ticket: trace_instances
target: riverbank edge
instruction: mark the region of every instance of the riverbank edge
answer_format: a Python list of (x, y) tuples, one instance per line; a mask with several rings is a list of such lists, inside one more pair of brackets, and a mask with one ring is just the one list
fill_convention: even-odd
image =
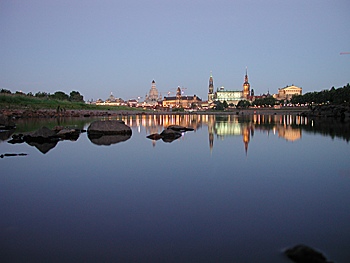
[(125, 116), (142, 115), (297, 115), (306, 114), (311, 111), (307, 108), (297, 107), (292, 107), (290, 108), (275, 109), (271, 108), (261, 108), (239, 109), (235, 109), (224, 111), (185, 111), (187, 112), (158, 111), (130, 110), (68, 110), (60, 111), (49, 109), (32, 110), (18, 109), (0, 109), (0, 115), (1, 115), (16, 119), (21, 118), (46, 118), (69, 117), (102, 117)]

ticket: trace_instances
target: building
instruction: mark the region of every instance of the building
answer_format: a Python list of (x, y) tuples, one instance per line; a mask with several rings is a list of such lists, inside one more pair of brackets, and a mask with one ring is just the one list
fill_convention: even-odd
[(240, 100), (248, 100), (250, 96), (250, 85), (248, 79), (247, 69), (246, 67), (246, 72), (242, 90), (228, 90), (223, 87), (225, 86), (222, 86), (216, 90), (215, 94), (214, 91), (214, 84), (212, 74), (210, 76), (209, 81), (208, 98), (208, 102), (209, 104), (215, 101), (219, 101), (222, 102), (226, 101), (230, 106), (230, 104), (237, 105)]
[(250, 93), (250, 85), (248, 81), (248, 78), (247, 69), (246, 67), (246, 72), (244, 81), (243, 86), (243, 98), (247, 99), (251, 94)]
[(112, 91), (110, 95), (105, 101), (104, 101), (100, 99), (99, 98), (96, 102), (96, 105), (106, 105), (115, 106), (126, 105), (125, 101), (124, 100), (120, 98), (116, 98), (113, 94)]
[(228, 105), (232, 104), (237, 105), (239, 101), (244, 99), (243, 95), (243, 91), (236, 90), (224, 90), (226, 89), (222, 86), (223, 87), (218, 88), (216, 92), (215, 93), (215, 101), (219, 101), (222, 102), (226, 101)]
[(172, 96), (164, 97), (163, 101), (162, 102), (163, 107), (168, 108), (183, 108), (185, 109), (194, 108), (201, 104), (202, 102), (201, 98), (197, 97), (196, 95), (190, 96), (183, 96), (180, 87), (177, 88), (176, 96)]
[(214, 100), (214, 84), (212, 74), (211, 74), (209, 79), (209, 83), (208, 98), (208, 102), (209, 104), (213, 102)]
[(155, 81), (153, 79), (152, 83), (151, 88), (149, 92), (149, 94), (146, 94), (144, 102), (145, 106), (157, 106), (160, 101), (162, 100), (161, 96), (158, 92)]
[(278, 94), (275, 95), (276, 99), (281, 100), (290, 100), (293, 96), (298, 95), (302, 95), (302, 88), (298, 87), (294, 85), (290, 85), (292, 86), (287, 86), (283, 88), (279, 88), (278, 90)]

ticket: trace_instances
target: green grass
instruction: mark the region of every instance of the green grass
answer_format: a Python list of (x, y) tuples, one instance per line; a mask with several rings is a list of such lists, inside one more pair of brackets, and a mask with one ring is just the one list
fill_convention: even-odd
[(88, 104), (81, 102), (73, 102), (61, 100), (48, 99), (44, 98), (31, 97), (23, 95), (7, 94), (0, 94), (0, 109), (27, 109), (31, 110), (48, 109), (57, 109), (58, 107), (63, 108), (67, 110), (136, 110), (135, 108), (131, 108), (126, 106), (108, 106), (104, 105), (99, 106), (92, 104)]

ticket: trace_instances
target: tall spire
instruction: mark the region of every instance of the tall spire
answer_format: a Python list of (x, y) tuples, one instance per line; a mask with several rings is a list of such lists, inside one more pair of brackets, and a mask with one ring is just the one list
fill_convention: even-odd
[(244, 83), (249, 83), (248, 80), (247, 67), (246, 65), (245, 79)]
[(208, 101), (209, 103), (213, 101), (214, 93), (214, 87), (213, 80), (212, 71), (210, 71), (209, 85), (208, 94)]
[(244, 77), (243, 90), (243, 96), (244, 98), (248, 98), (249, 95), (250, 97), (250, 85), (248, 81), (247, 67), (246, 66), (245, 79)]

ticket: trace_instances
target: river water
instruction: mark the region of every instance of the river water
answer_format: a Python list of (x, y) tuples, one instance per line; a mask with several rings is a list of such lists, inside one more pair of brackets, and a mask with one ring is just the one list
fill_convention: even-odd
[[(7, 262), (289, 262), (282, 253), (285, 248), (304, 243), (319, 250), (335, 262), (350, 262), (350, 164), (349, 125), (331, 121), (312, 120), (298, 116), (259, 115), (249, 116), (225, 115), (144, 115), (120, 117), (132, 130), (132, 136), (121, 140), (110, 138), (97, 141), (90, 140), (86, 133), (82, 133), (77, 140), (66, 140), (46, 145), (12, 144), (8, 142), (10, 134), (2, 133), (0, 142), (1, 166), (0, 185), (0, 262)], [(16, 133), (33, 131), (42, 126), (52, 128), (57, 125), (86, 129), (93, 119), (18, 120)], [(146, 136), (155, 133), (159, 133), (171, 123), (193, 128), (174, 141), (170, 142), (149, 140)], [(27, 154), (23, 156), (4, 156), (5, 153)]]

